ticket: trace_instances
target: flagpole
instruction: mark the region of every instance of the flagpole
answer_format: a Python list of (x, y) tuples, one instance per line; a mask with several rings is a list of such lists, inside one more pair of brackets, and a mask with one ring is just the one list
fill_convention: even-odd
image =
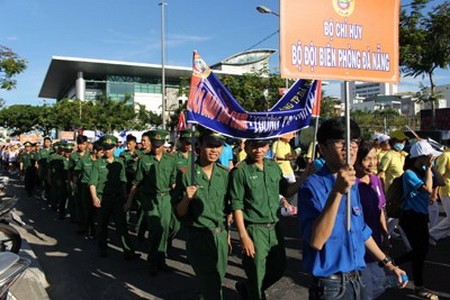
[[(350, 144), (350, 139), (351, 135), (350, 128), (350, 100), (349, 87), (349, 83), (348, 81), (344, 81), (344, 85), (345, 107), (345, 118), (346, 134), (345, 138), (346, 148), (346, 161), (347, 165), (350, 165), (350, 149), (351, 145)], [(350, 188), (347, 194), (347, 204), (346, 202), (347, 210), (347, 230), (350, 231), (351, 227), (351, 192)]]
[(195, 164), (196, 152), (195, 154), (196, 142), (195, 134), (196, 128), (194, 124), (192, 126), (191, 146), (191, 185), (197, 184), (196, 183), (196, 179)]

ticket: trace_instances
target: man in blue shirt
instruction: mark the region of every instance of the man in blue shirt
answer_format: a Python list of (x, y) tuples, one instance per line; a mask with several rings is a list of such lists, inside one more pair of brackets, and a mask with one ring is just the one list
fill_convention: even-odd
[(223, 146), (223, 149), (218, 161), (216, 162), (219, 164), (229, 169), (230, 170), (234, 167), (233, 160), (233, 149), (231, 145), (227, 143), (226, 142)]
[[(309, 291), (311, 299), (335, 298), (344, 299), (367, 299), (361, 279), (360, 269), (365, 268), (364, 256), (366, 247), (380, 261), (380, 265), (397, 275), (400, 284), (403, 288), (408, 280), (402, 280), (402, 276), (405, 272), (392, 264), (392, 260), (380, 250), (371, 236), (371, 231), (364, 221), (356, 180), (356, 175), (353, 165), (356, 159), (360, 139), (360, 128), (355, 122), (351, 122), (350, 165), (346, 165), (345, 132), (345, 118), (334, 118), (325, 121), (319, 129), (317, 137), (320, 151), (325, 161), (324, 167), (305, 181), (299, 192), (299, 205), (301, 229), (303, 240), (303, 261), (305, 270), (313, 276), (313, 282)], [(350, 191), (351, 198), (351, 228), (348, 232), (346, 226), (347, 214), (346, 209), (347, 195)]]

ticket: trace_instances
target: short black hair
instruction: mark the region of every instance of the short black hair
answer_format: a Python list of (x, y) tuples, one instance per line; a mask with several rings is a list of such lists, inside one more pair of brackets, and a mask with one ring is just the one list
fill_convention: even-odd
[(147, 131), (143, 133), (141, 137), (141, 141), (143, 138), (143, 137), (147, 137), (150, 141), (151, 137), (151, 131)]
[(137, 142), (136, 141), (136, 137), (130, 133), (130, 134), (127, 135), (127, 143), (131, 141)]
[[(317, 140), (319, 144), (324, 144), (329, 141), (335, 139), (344, 139), (346, 135), (346, 126), (345, 117), (336, 117), (328, 119), (322, 123), (318, 130), (317, 136)], [(350, 138), (355, 139), (360, 138), (361, 134), (360, 128), (356, 122), (350, 119)]]
[(361, 165), (363, 159), (368, 155), (371, 150), (375, 148), (375, 147), (371, 141), (364, 140), (360, 143), (357, 154), (357, 158), (356, 163), (360, 164)]
[(101, 142), (99, 141), (97, 141), (93, 143), (93, 149), (97, 151), (103, 150), (104, 148)]
[(87, 136), (83, 135), (78, 135), (76, 140), (77, 144), (81, 144), (87, 142)]

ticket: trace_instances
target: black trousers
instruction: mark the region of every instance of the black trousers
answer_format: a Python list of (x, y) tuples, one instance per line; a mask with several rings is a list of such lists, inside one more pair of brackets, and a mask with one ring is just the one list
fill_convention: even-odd
[(418, 213), (410, 210), (401, 212), (399, 223), (403, 230), (411, 245), (412, 250), (395, 259), (395, 263), (399, 265), (409, 261), (412, 261), (412, 272), (415, 286), (424, 286), (423, 279), (424, 262), (429, 249), (428, 214)]

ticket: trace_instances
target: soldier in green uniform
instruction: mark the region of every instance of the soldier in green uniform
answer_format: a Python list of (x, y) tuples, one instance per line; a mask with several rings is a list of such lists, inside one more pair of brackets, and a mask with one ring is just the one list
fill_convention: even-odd
[(114, 218), (115, 226), (121, 242), (125, 260), (130, 260), (140, 257), (135, 252), (130, 240), (126, 222), (125, 213), (123, 209), (126, 197), (126, 182), (125, 167), (122, 160), (114, 157), (113, 152), (118, 139), (112, 135), (105, 135), (102, 139), (102, 145), (104, 149), (104, 157), (94, 161), (89, 182), (90, 191), (94, 207), (98, 208), (98, 224), (97, 235), (99, 251), (99, 257), (107, 257), (107, 237), (108, 225), (112, 216)]
[[(69, 211), (71, 215), (71, 221), (78, 223), (82, 227), (84, 227), (82, 223), (84, 219), (85, 214), (83, 202), (81, 189), (82, 189), (80, 177), (80, 172), (77, 170), (72, 170), (72, 191), (71, 196), (69, 199)], [(70, 158), (72, 167), (75, 167), (80, 159), (84, 157), (89, 156), (89, 151), (87, 151), (88, 142), (86, 136), (82, 135), (78, 135), (76, 140), (77, 146), (77, 150), (71, 153)], [(82, 228), (79, 232), (83, 232)]]
[[(242, 263), (247, 276), (247, 281), (241, 281), (236, 284), (236, 289), (243, 299), (265, 299), (264, 291), (282, 277), (285, 269), (286, 257), (283, 237), (279, 222), (280, 194), (290, 196), (296, 193), (302, 180), (297, 181), (290, 186), (284, 177), (280, 168), (276, 162), (265, 159), (269, 146), (269, 140), (247, 140), (245, 147), (247, 158), (239, 164), (230, 174), (230, 197), (234, 218), (241, 241), (243, 254)], [(287, 201), (283, 199), (281, 205), (288, 205)]]
[(81, 229), (77, 233), (86, 233), (88, 238), (92, 240), (95, 236), (94, 208), (89, 188), (89, 182), (92, 171), (92, 166), (94, 161), (103, 156), (103, 148), (100, 141), (98, 141), (93, 144), (92, 150), (89, 154), (81, 157), (74, 168), (74, 171), (79, 173), (79, 189), (78, 191), (81, 197), (81, 202), (83, 206), (82, 212), (83, 212), (80, 225)]
[(158, 271), (170, 271), (171, 269), (167, 266), (165, 261), (170, 228), (170, 223), (172, 216), (171, 196), (170, 194), (171, 190), (175, 185), (177, 168), (175, 158), (164, 151), (164, 145), (168, 132), (164, 130), (155, 130), (149, 132), (151, 144), (151, 152), (144, 155), (139, 159), (137, 167), (136, 176), (131, 189), (125, 209), (129, 208), (138, 189), (143, 212), (147, 222), (149, 233), (149, 240), (150, 246), (148, 259), (150, 266), (150, 274), (155, 277)]
[(49, 156), (47, 163), (47, 170), (46, 179), (49, 184), (50, 189), (49, 190), (49, 204), (53, 210), (57, 210), (58, 196), (62, 191), (62, 181), (61, 177), (57, 177), (63, 168), (61, 143), (62, 142), (58, 141), (52, 144), (53, 152)]
[(32, 195), (34, 184), (35, 183), (34, 172), (35, 167), (33, 163), (35, 164), (35, 160), (33, 159), (32, 148), (32, 142), (27, 141), (23, 144), (25, 149), (20, 155), (19, 160), (19, 168), (20, 174), (24, 174), (24, 179), (25, 189), (29, 197), (33, 196)]
[(129, 133), (126, 137), (126, 143), (127, 149), (122, 152), (119, 157), (124, 160), (125, 165), (126, 169), (127, 185), (127, 192), (129, 193), (132, 185), (132, 181), (134, 180), (136, 172), (138, 158), (142, 155), (142, 152), (136, 148), (136, 137)]
[[(73, 165), (73, 161), (69, 158), (73, 151), (74, 144), (70, 143), (63, 143), (61, 147), (62, 147), (62, 155), (63, 167), (61, 179), (62, 177), (65, 181), (63, 187), (63, 192), (62, 197), (58, 198), (58, 210), (60, 219), (64, 219), (68, 211), (68, 206), (72, 192), (71, 184)], [(71, 215), (71, 220), (73, 219), (72, 215), (72, 211), (69, 210), (69, 212)]]
[(227, 218), (232, 217), (228, 199), (228, 170), (216, 163), (220, 155), (225, 139), (222, 135), (206, 130), (199, 137), (200, 155), (194, 166), (195, 170), (195, 177), (192, 183), (191, 166), (182, 167), (178, 173), (176, 187), (173, 194), (173, 201), (176, 213), (182, 223), (189, 230), (186, 244), (188, 259), (200, 283), (201, 292), (204, 299), (217, 300), (223, 299), (222, 290), (222, 284), (226, 271), (228, 252), (228, 223)]
[(180, 136), (179, 141), (180, 145), (178, 149), (175, 153), (175, 156), (177, 160), (177, 164), (178, 168), (185, 167), (189, 165), (190, 164), (190, 160), (192, 147), (192, 137), (193, 133), (192, 130), (187, 129), (180, 132)]
[(41, 198), (47, 200), (49, 199), (50, 187), (50, 182), (47, 181), (47, 164), (50, 156), (54, 151), (52, 147), (52, 141), (50, 137), (44, 137), (43, 143), (43, 147), (40, 150), (38, 154), (38, 175), (40, 179), (41, 189), (42, 189)]

